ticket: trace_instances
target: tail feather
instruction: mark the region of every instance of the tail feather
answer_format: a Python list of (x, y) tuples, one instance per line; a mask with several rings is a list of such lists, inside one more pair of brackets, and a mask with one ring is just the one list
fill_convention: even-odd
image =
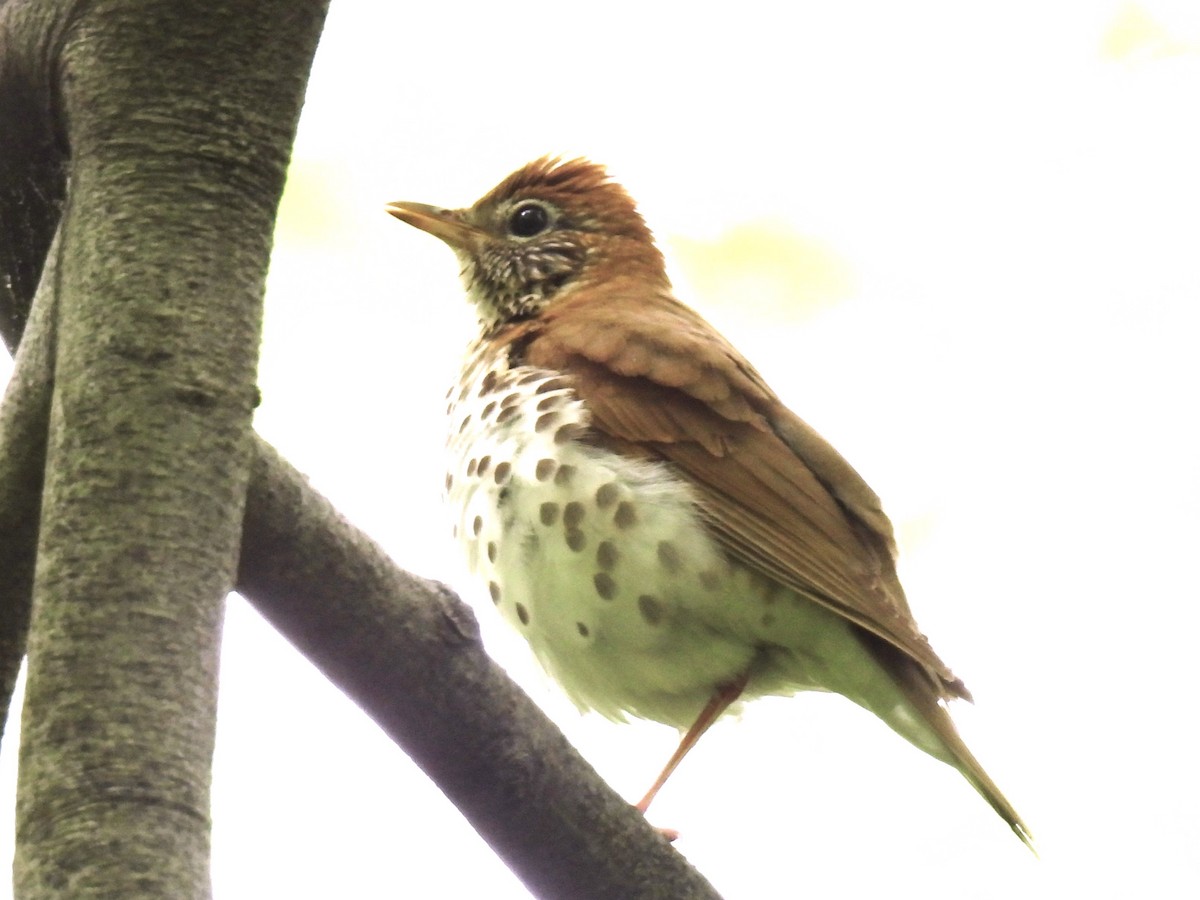
[(1037, 854), (1030, 831), (1018, 813), (967, 747), (958, 732), (929, 673), (902, 651), (872, 635), (864, 635), (865, 643), (892, 678), (920, 720), (915, 732), (911, 722), (894, 721), (889, 717), (881, 715), (894, 729), (920, 748), (957, 769), (1030, 850)]
[(1032, 852), (1036, 853), (1030, 830), (1012, 805), (965, 744), (946, 709), (926, 693), (920, 702), (909, 693), (909, 698), (918, 709), (943, 746), (948, 756), (944, 760), (957, 769)]

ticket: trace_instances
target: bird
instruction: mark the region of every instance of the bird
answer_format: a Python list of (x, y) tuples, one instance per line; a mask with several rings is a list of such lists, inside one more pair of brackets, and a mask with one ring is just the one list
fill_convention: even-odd
[(826, 439), (789, 409), (744, 356), (672, 290), (663, 256), (633, 199), (598, 163), (547, 156), (520, 167), (470, 207), (455, 210), (402, 200), (385, 205), (391, 215), (444, 241), (454, 252), (479, 325), (447, 400), (448, 432), (445, 492), (468, 566), (502, 616), (526, 638), (537, 658), (577, 706), (621, 722), (631, 716), (673, 725), (683, 734), (678, 748), (637, 807), (644, 813), (680, 762), (713, 723), (748, 699), (810, 690), (839, 693), (872, 713), (921, 750), (956, 769), (1032, 850), (1029, 829), (959, 736), (946, 703), (972, 697), (919, 630), (897, 575), (895, 534), (876, 494)]

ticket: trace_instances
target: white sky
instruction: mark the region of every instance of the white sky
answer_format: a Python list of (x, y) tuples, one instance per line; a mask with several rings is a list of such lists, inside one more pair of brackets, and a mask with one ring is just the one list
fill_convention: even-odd
[[(709, 15), (685, 4), (334, 4), (311, 84), (270, 280), (258, 428), (349, 516), (383, 543), (401, 565), (454, 583), (474, 600), (441, 522), (441, 400), (471, 326), (449, 251), (382, 213), (388, 199), (466, 205), (521, 163), (548, 152), (603, 161), (636, 198), (667, 251), (759, 221), (821, 244), (850, 272), (847, 298), (818, 310), (789, 310), (787, 301), (758, 302), (780, 284), (736, 273), (707, 295), (695, 271), (672, 269), (680, 293), (732, 337), (793, 407), (836, 444), (881, 494), (902, 535), (902, 576), (921, 625), (978, 699), (954, 710), (969, 743), (1032, 827), (1042, 858), (1035, 860), (956, 773), (921, 754), (846, 700), (819, 696), (760, 702), (707, 735), (655, 804), (653, 820), (684, 832), (678, 846), (728, 898), (907, 896), (927, 898), (1195, 897), (1200, 891), (1200, 748), (1192, 721), (1200, 453), (1196, 414), (1200, 293), (1200, 7), (1182, 2), (947, 3), (738, 4)], [(218, 898), (527, 897), (527, 893), (416, 768), (238, 598), (229, 608), (215, 783), (214, 883)], [(671, 729), (580, 717), (538, 673), (520, 642), (504, 631), (484, 597), (479, 615), (493, 651), (618, 790), (636, 800), (675, 745)], [(4, 796), (12, 795), (16, 723), (3, 748)]]

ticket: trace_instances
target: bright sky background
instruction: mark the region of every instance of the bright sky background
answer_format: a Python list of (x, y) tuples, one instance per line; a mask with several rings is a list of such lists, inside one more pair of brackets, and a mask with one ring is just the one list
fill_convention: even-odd
[[(382, 212), (393, 198), (466, 206), (515, 167), (548, 152), (603, 161), (635, 197), (668, 253), (677, 289), (743, 349), (794, 409), (830, 438), (880, 492), (901, 534), (903, 579), (921, 625), (978, 699), (953, 710), (970, 744), (1031, 826), (1043, 858), (1035, 860), (956, 773), (924, 756), (848, 701), (822, 695), (760, 702), (709, 733), (655, 803), (652, 820), (683, 831), (678, 846), (729, 899), (798, 897), (1049, 898), (1196, 897), (1200, 892), (1200, 746), (1193, 718), (1200, 488), (1196, 387), (1200, 382), (1200, 7), (1192, 2), (743, 3), (709, 14), (692, 4), (334, 4), (317, 61), (280, 222), (269, 290), (258, 428), (352, 520), (382, 542), (401, 565), (456, 584), (470, 600), (482, 597), (461, 572), (440, 506), (443, 395), (472, 327), (449, 250)], [(423, 774), (237, 597), (229, 607), (216, 766), (214, 884), (218, 898), (528, 897)], [(675, 745), (673, 730), (581, 717), (545, 679), (484, 598), (477, 605), (490, 647), (616, 789), (637, 799)], [(4, 797), (14, 790), (15, 722), (3, 749)]]

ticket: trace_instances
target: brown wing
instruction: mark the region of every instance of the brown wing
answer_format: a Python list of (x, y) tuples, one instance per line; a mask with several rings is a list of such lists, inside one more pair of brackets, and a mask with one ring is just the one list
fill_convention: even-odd
[(665, 294), (646, 302), (630, 300), (617, 283), (613, 292), (581, 291), (554, 304), (537, 319), (515, 328), (513, 349), (529, 364), (570, 373), (579, 396), (588, 404), (599, 438), (632, 453), (668, 460), (699, 489), (703, 511), (715, 535), (733, 555), (881, 637), (922, 665), (940, 696), (970, 697), (965, 687), (939, 659), (915, 624), (895, 572), (893, 531), (877, 497), (848, 463), (820, 436), (785, 407), (748, 362), (697, 314)]

